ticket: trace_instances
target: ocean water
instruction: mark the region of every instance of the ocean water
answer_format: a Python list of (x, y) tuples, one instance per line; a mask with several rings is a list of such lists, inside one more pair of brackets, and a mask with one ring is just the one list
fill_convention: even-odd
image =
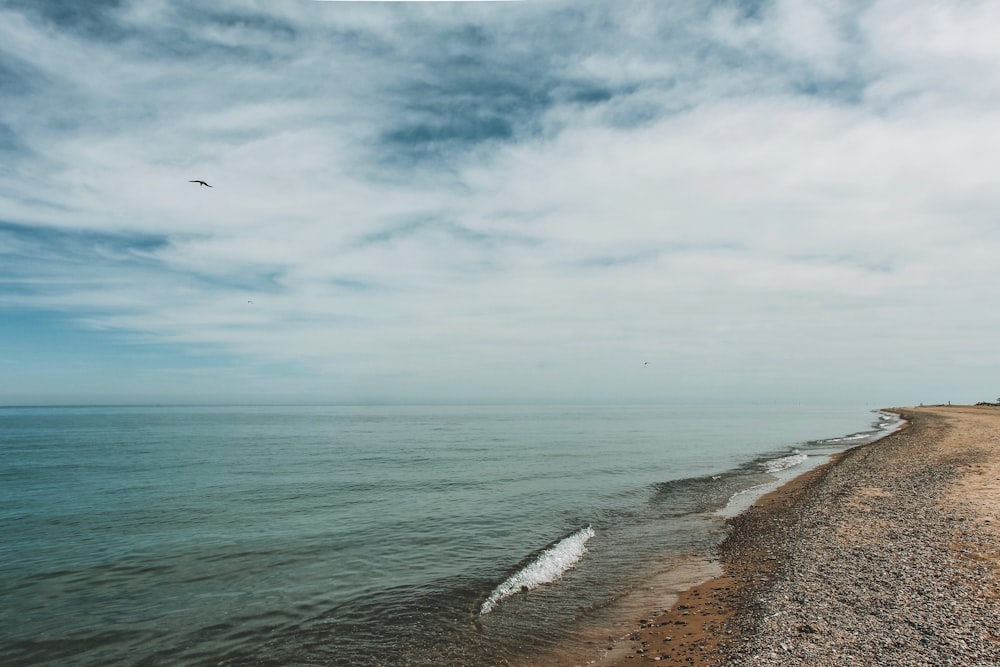
[(531, 664), (539, 655), (617, 631), (626, 600), (688, 555), (709, 555), (725, 534), (724, 516), (738, 511), (765, 490), (839, 450), (873, 439), (898, 425), (894, 416), (861, 407), (713, 406), (635, 407), (252, 407), (0, 408), (0, 665), (466, 665)]

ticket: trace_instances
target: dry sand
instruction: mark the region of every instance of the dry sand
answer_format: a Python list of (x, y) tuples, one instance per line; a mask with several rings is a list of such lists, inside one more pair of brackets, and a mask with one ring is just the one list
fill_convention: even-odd
[(879, 441), (843, 453), (828, 464), (803, 475), (763, 498), (746, 512), (730, 520), (731, 532), (719, 551), (724, 574), (685, 591), (667, 613), (638, 621), (636, 631), (593, 665), (635, 665), (648, 662), (689, 667), (808, 665), (812, 667), (852, 665), (890, 666), (1000, 665), (1000, 407), (933, 406), (895, 410), (911, 422), (908, 427)]

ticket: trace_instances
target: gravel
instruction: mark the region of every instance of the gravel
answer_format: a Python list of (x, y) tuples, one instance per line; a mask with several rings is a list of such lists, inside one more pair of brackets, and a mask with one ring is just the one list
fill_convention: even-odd
[(936, 446), (949, 431), (948, 420), (917, 415), (909, 428), (882, 441), (848, 452), (840, 462), (824, 470), (794, 498), (785, 499), (779, 507), (752, 508), (732, 521), (733, 530), (722, 551), (732, 565), (747, 586), (743, 605), (728, 629), (730, 636), (719, 664), (727, 667), (807, 665), (811, 667), (859, 665), (887, 667), (1000, 666), (1000, 614), (992, 554), (1000, 553), (995, 531), (984, 530), (974, 507), (947, 500), (946, 493), (962, 469), (985, 456), (982, 449), (947, 450)]

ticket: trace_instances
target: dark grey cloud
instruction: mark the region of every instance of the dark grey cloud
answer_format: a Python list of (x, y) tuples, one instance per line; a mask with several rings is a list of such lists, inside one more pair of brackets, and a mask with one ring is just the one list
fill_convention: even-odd
[(416, 26), (397, 49), (407, 62), (388, 83), (389, 114), (379, 135), (388, 162), (448, 159), (490, 144), (527, 141), (561, 131), (560, 121), (552, 120), (553, 112), (563, 108), (571, 114), (617, 102), (617, 107), (608, 113), (607, 121), (614, 126), (637, 125), (687, 106), (687, 101), (664, 104), (643, 97), (649, 91), (679, 90), (675, 78), (585, 71), (579, 64), (593, 58), (619, 63), (631, 59), (659, 64), (707, 57), (710, 51), (702, 38), (672, 24), (672, 9), (656, 10), (659, 25), (652, 35), (633, 41), (620, 17), (628, 15), (628, 6), (611, 8), (601, 3), (587, 3), (578, 6), (544, 5), (526, 22), (507, 21), (492, 14), (480, 22), (441, 26), (429, 21)]
[(185, 5), (179, 14), (188, 24), (212, 23), (224, 28), (235, 28), (244, 31), (255, 32), (272, 40), (282, 42), (293, 41), (300, 33), (300, 27), (293, 22), (265, 12), (250, 10), (245, 11), (225, 10), (220, 9), (211, 4), (198, 3), (193, 5)]
[(0, 166), (0, 170), (10, 170), (15, 167), (10, 161), (27, 153), (27, 149), (16, 132), (4, 123), (0, 122), (0, 154), (6, 162), (6, 165)]
[(577, 267), (585, 269), (602, 268), (614, 268), (641, 264), (654, 261), (662, 254), (658, 251), (650, 250), (625, 254), (596, 256), (584, 259), (576, 263)]
[(119, 233), (101, 232), (84, 229), (69, 229), (19, 224), (0, 220), (0, 255), (8, 262), (14, 261), (31, 262), (43, 261), (60, 263), (65, 262), (84, 264), (113, 254), (124, 261), (147, 264), (151, 262), (148, 254), (169, 246), (169, 240), (165, 235), (125, 232)]
[(715, 0), (705, 4), (710, 7), (733, 7), (738, 11), (739, 15), (742, 20), (760, 22), (763, 18), (764, 11), (769, 6), (773, 7), (775, 4), (774, 0)]
[(90, 38), (105, 41), (123, 39), (129, 33), (120, 25), (118, 12), (127, 4), (125, 0), (87, 0), (83, 2), (75, 0), (7, 0), (8, 7), (22, 12), (34, 19), (63, 30)]
[[(551, 71), (544, 51), (521, 53), (514, 44), (498, 44), (502, 36), (489, 34), (483, 26), (467, 26), (445, 31), (419, 46), (418, 61), (392, 87), (390, 100), (396, 111), (380, 134), (380, 139), (391, 160), (447, 157), (451, 153), (464, 151), (485, 143), (513, 141), (538, 132), (538, 118), (555, 104), (554, 92), (560, 85), (559, 73)], [(427, 48), (439, 43), (442, 48)]]
[[(149, 257), (149, 253), (165, 246), (167, 241), (163, 236), (131, 233), (116, 234), (79, 230), (68, 230), (16, 224), (0, 221), (0, 292), (8, 303), (30, 303), (31, 298), (44, 299), (48, 297), (59, 299), (68, 292), (83, 290), (95, 284), (116, 284), (115, 275), (121, 276), (121, 281), (134, 280), (137, 271), (143, 274), (160, 271), (159, 263)], [(109, 264), (116, 267), (112, 272), (107, 271)]]
[[(558, 112), (572, 117), (591, 109), (602, 111), (597, 117), (611, 127), (626, 129), (646, 126), (668, 116), (689, 112), (707, 100), (776, 94), (827, 99), (844, 104), (860, 104), (871, 79), (849, 52), (834, 66), (793, 53), (764, 33), (745, 43), (731, 43), (707, 29), (716, 11), (727, 10), (735, 19), (735, 27), (762, 24), (779, 8), (776, 2), (655, 3), (641, 2), (556, 4), (538, 11), (537, 20), (514, 25), (499, 21), (440, 27), (432, 22), (420, 25), (399, 50), (409, 61), (389, 83), (388, 111), (378, 135), (384, 161), (409, 168), (425, 159), (435, 166), (485, 147), (550, 137), (566, 128)], [(858, 39), (857, 10), (838, 15), (834, 31), (841, 40)], [(629, 20), (632, 10), (645, 22), (639, 26)]]
[(0, 95), (7, 104), (0, 106), (0, 168), (0, 172), (11, 172), (21, 160), (32, 156), (32, 152), (19, 131), (14, 129), (14, 123), (20, 124), (19, 110), (14, 107), (14, 102), (18, 99), (26, 97), (38, 91), (46, 85), (46, 78), (35, 66), (0, 50)]
[(481, 231), (451, 220), (434, 217), (422, 217), (392, 225), (375, 232), (366, 234), (357, 240), (357, 245), (361, 247), (391, 243), (424, 235), (441, 235), (458, 242), (472, 246), (496, 248), (505, 245), (533, 245), (535, 241), (526, 236), (510, 234), (498, 234)]
[(6, 96), (23, 95), (31, 92), (36, 89), (42, 74), (38, 68), (20, 58), (15, 57), (0, 50), (0, 94)]
[[(88, 284), (109, 283), (154, 284), (167, 275), (177, 284), (185, 284), (197, 289), (223, 289), (241, 292), (274, 293), (281, 291), (286, 271), (252, 263), (234, 267), (208, 267), (204, 270), (179, 271), (165, 260), (164, 253), (171, 251), (177, 241), (165, 235), (128, 232), (100, 232), (84, 229), (70, 229), (18, 224), (0, 221), (0, 279), (4, 284), (2, 291), (16, 290), (22, 294), (58, 292), (70, 286), (76, 289), (85, 288)], [(43, 278), (38, 281), (23, 281), (25, 275)]]
[(253, 67), (279, 65), (294, 57), (294, 48), (301, 33), (301, 27), (292, 22), (271, 14), (250, 9), (245, 11), (223, 10), (209, 3), (183, 2), (173, 5), (162, 23), (143, 26), (134, 36), (134, 48), (152, 58), (174, 58), (202, 63), (214, 67), (235, 63)]
[(869, 81), (863, 80), (856, 77), (842, 78), (823, 78), (812, 76), (808, 72), (803, 74), (801, 78), (795, 77), (791, 85), (795, 94), (803, 96), (820, 98), (847, 105), (858, 105), (864, 102), (864, 97)]

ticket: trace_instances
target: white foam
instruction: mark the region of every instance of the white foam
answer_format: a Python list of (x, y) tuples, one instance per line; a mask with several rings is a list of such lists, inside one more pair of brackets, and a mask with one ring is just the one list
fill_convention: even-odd
[(894, 413), (888, 413), (880, 412), (879, 414), (884, 418), (879, 424), (879, 428), (889, 434), (901, 430), (906, 425), (906, 421), (900, 416)]
[(829, 455), (815, 454), (807, 457), (801, 454), (794, 454), (793, 456), (801, 456), (797, 463), (775, 470), (767, 470), (776, 476), (772, 481), (762, 483), (734, 493), (730, 498), (726, 506), (715, 514), (725, 518), (733, 517), (746, 510), (764, 495), (779, 488), (788, 481), (807, 471), (816, 468), (830, 460)]
[(581, 560), (586, 551), (585, 543), (596, 534), (591, 527), (587, 526), (562, 540), (544, 551), (533, 561), (499, 585), (481, 606), (480, 614), (486, 614), (492, 611), (500, 601), (523, 590), (530, 590), (559, 579), (563, 574)]
[(878, 412), (885, 419), (878, 425), (880, 430), (876, 432), (864, 432), (823, 440), (818, 443), (828, 445), (833, 451), (822, 451), (812, 450), (810, 457), (793, 449), (794, 454), (761, 463), (761, 467), (767, 472), (776, 476), (775, 480), (735, 492), (730, 498), (726, 506), (715, 514), (727, 518), (736, 516), (750, 507), (763, 495), (780, 487), (789, 480), (829, 461), (831, 453), (843, 451), (853, 446), (855, 441), (875, 441), (903, 428), (906, 422), (893, 413)]
[(856, 434), (848, 435), (824, 440), (819, 442), (827, 444), (834, 444), (851, 441), (867, 439), (872, 437), (872, 434), (868, 433), (858, 433)]
[(799, 465), (803, 463), (808, 459), (807, 455), (802, 453), (795, 449), (793, 454), (761, 463), (762, 467), (769, 473), (776, 473)]
[(717, 515), (725, 517), (733, 517), (743, 512), (749, 507), (771, 487), (775, 483), (765, 483), (752, 486), (752, 487), (738, 491), (731, 495), (726, 506), (717, 512)]

